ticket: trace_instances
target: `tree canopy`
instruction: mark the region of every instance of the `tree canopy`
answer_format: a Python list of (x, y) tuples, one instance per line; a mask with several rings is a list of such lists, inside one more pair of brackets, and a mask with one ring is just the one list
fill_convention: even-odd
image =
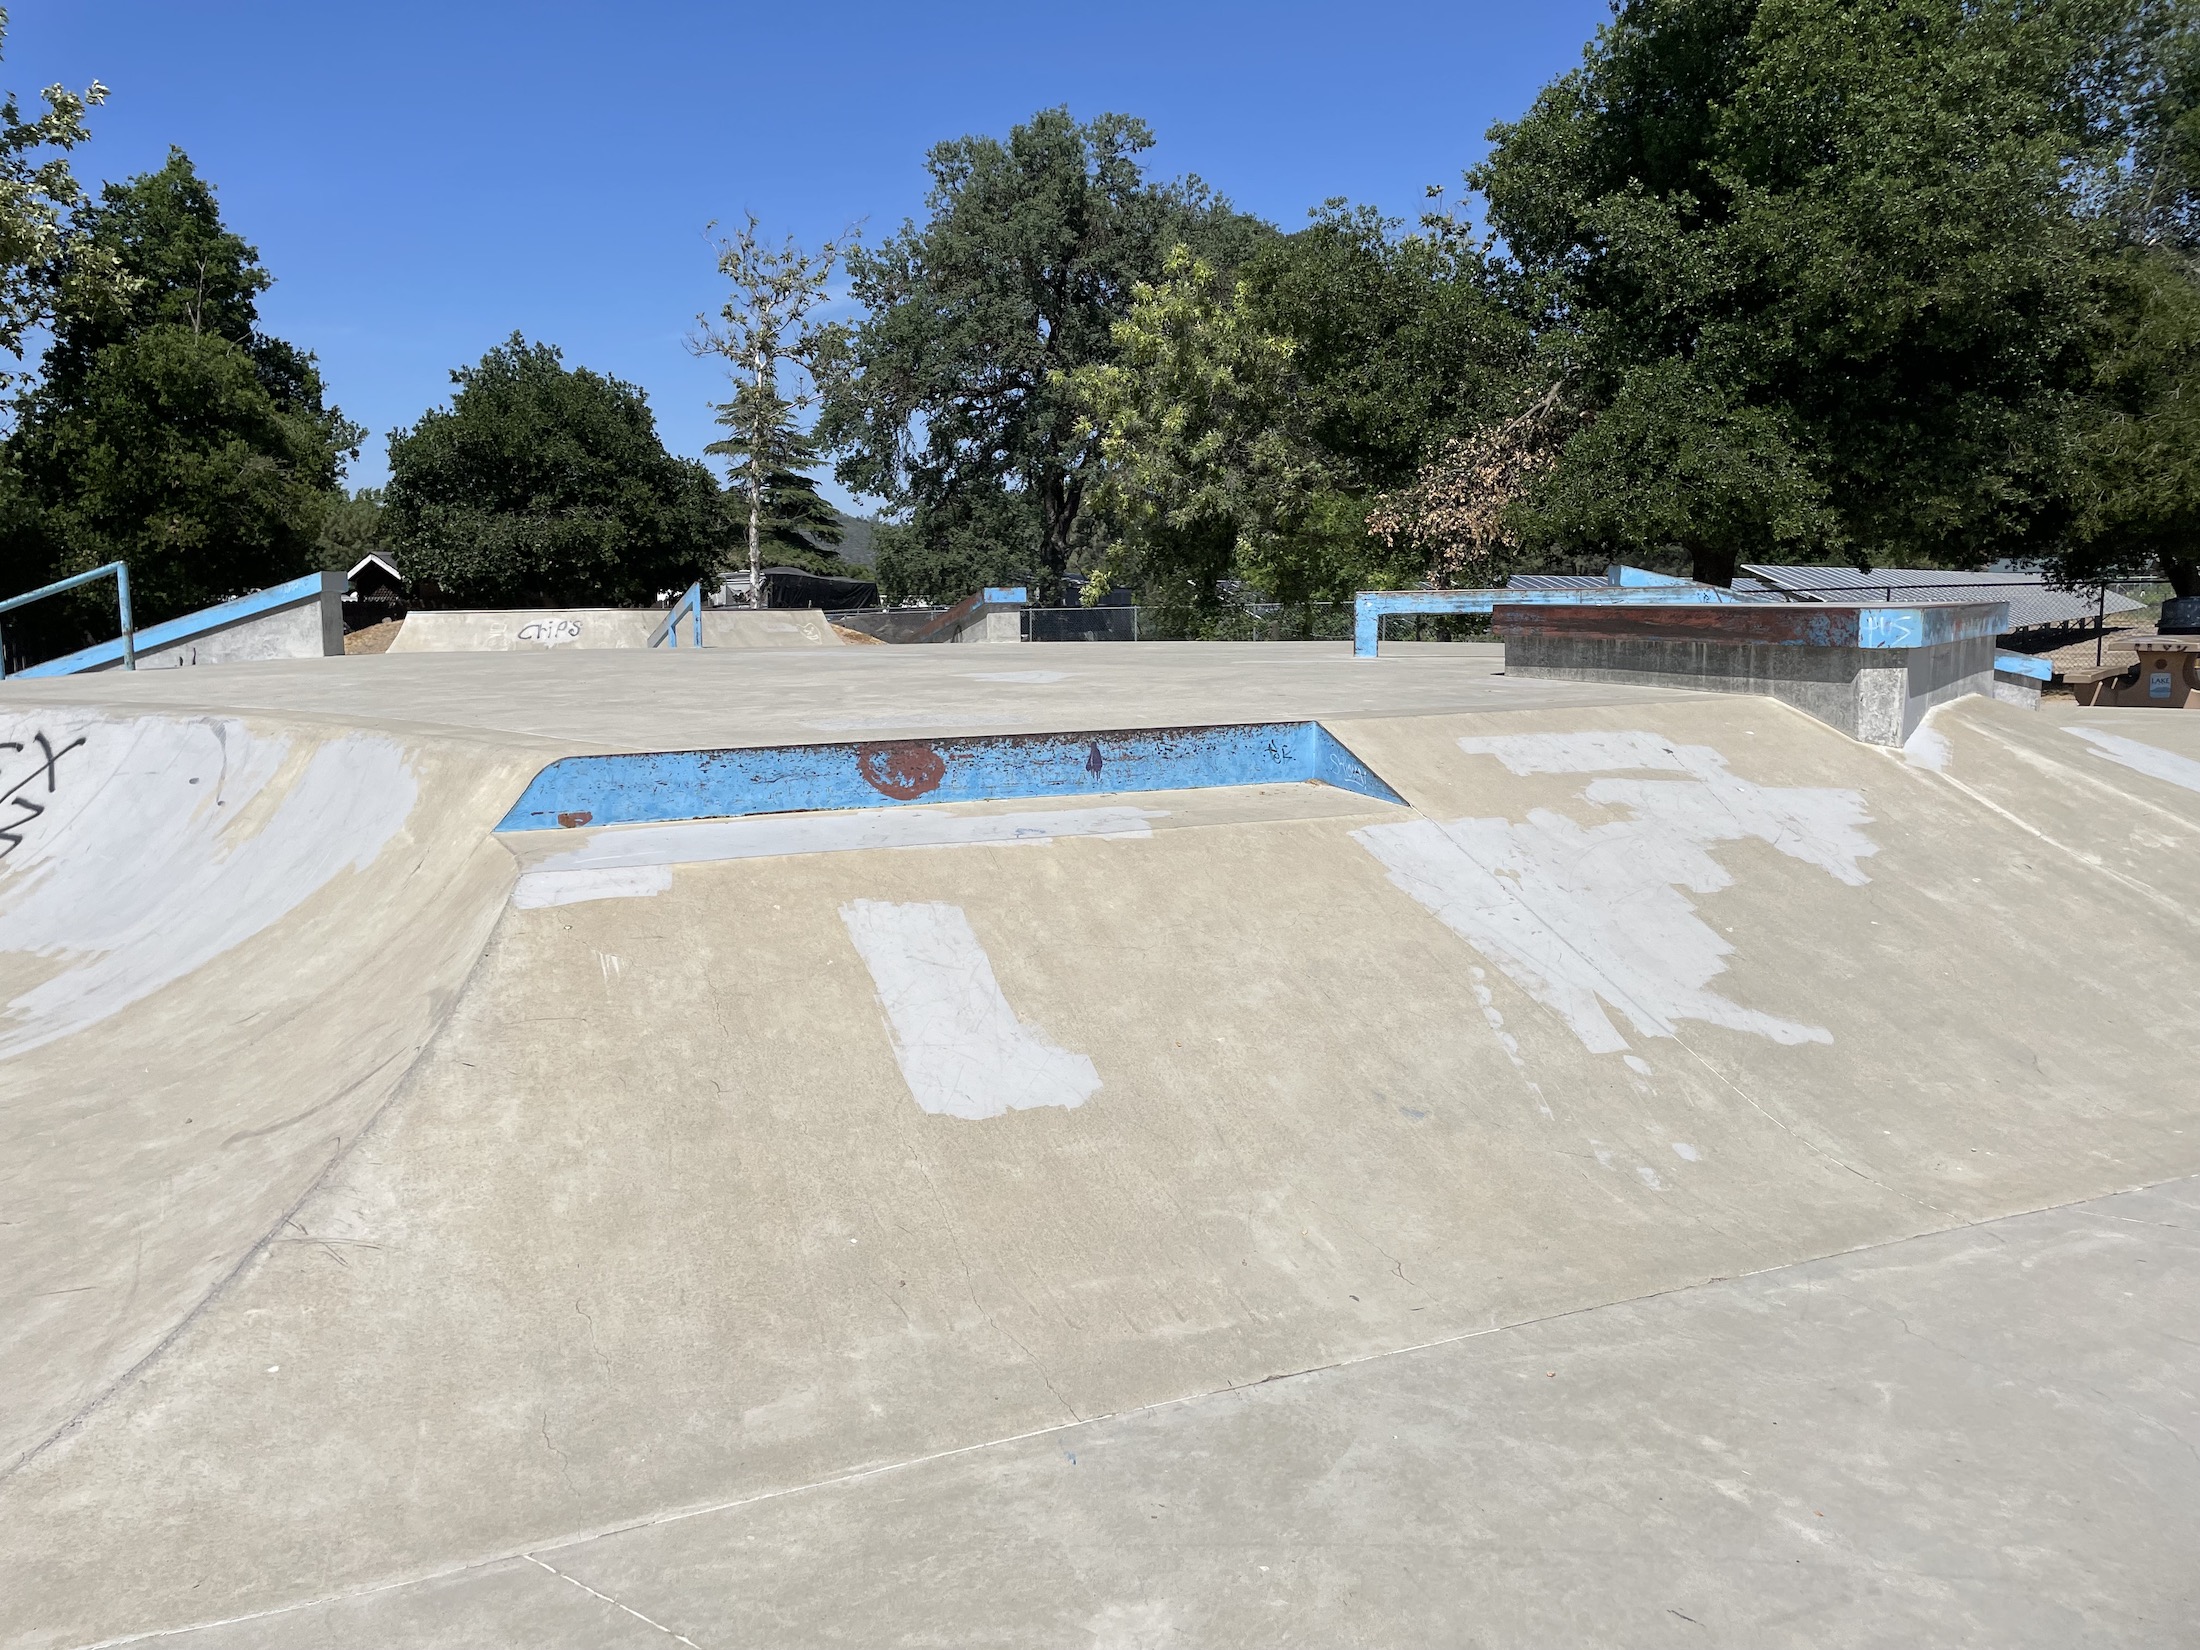
[(435, 602), (456, 606), (649, 605), (663, 592), (711, 575), (729, 550), (728, 523), (716, 483), (700, 463), (667, 454), (642, 390), (586, 369), (564, 367), (561, 351), (515, 333), (472, 366), (454, 371), (451, 403), (390, 436), (390, 480), (384, 496), (383, 530), (418, 598), (424, 580), (432, 582)]
[(1523, 120), (1493, 129), (1493, 154), (1471, 175), (1537, 309), (1546, 364), (1590, 417), (1562, 452), (1532, 518), (1541, 547), (1680, 553), (1711, 578), (1729, 576), (1736, 548), (1958, 567), (2048, 550), (2067, 523), (2062, 421), (2083, 378), (2095, 312), (2090, 272), (2096, 243), (2080, 190), (2104, 158), (2085, 83), (2115, 46), (2111, 7), (1937, 0), (1627, 0), (1575, 70), (1548, 86)]
[(733, 381), (734, 395), (717, 409), (717, 421), (728, 433), (704, 450), (727, 464), (732, 504), (744, 533), (752, 592), (768, 549), (776, 560), (830, 572), (843, 566), (829, 548), (843, 538), (837, 515), (821, 496), (810, 472), (823, 458), (818, 442), (797, 420), (815, 401), (814, 391), (802, 384), (837, 340), (837, 330), (813, 320), (841, 248), (830, 242), (813, 255), (789, 240), (777, 248), (763, 243), (755, 215), (720, 245), (719, 268), (733, 289), (716, 323), (704, 320), (692, 347), (723, 358)]
[(103, 189), (100, 200), (76, 213), (67, 260), (119, 277), (77, 292), (77, 301), (57, 314), (40, 381), (21, 400), (4, 455), (10, 563), (46, 576), (127, 559), (139, 622), (150, 622), (314, 569), (320, 529), (362, 433), (329, 404), (313, 357), (259, 329), (256, 299), (272, 283), (255, 250), (222, 223), (213, 191), (178, 150), (160, 170)]
[(967, 579), (1026, 577), (1053, 588), (1068, 565), (1093, 477), (1095, 439), (1081, 420), (1065, 375), (1114, 356), (1114, 325), (1128, 314), (1137, 284), (1157, 279), (1171, 247), (1182, 242), (1232, 268), (1266, 229), (1237, 213), (1195, 178), (1159, 183), (1148, 180), (1137, 159), (1154, 141), (1144, 122), (1112, 113), (1082, 124), (1054, 108), (1013, 129), (1006, 140), (977, 135), (939, 144), (930, 151), (926, 222), (908, 222), (879, 246), (848, 253), (853, 295), (867, 308), (828, 370), (819, 435), (838, 456), (841, 482), (907, 512), (906, 529), (881, 545), (881, 574), (889, 587), (949, 598), (968, 593)]

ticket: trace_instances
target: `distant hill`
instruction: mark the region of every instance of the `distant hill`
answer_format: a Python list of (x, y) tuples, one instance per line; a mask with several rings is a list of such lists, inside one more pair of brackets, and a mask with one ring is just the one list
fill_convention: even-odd
[(832, 547), (843, 560), (855, 566), (870, 568), (875, 564), (875, 550), (873, 540), (874, 523), (869, 519), (852, 516), (836, 510), (835, 515), (845, 536), (839, 545)]

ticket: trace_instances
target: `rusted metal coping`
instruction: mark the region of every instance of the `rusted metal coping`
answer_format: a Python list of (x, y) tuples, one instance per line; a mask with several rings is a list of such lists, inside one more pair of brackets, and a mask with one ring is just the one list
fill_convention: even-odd
[(1063, 733), (1019, 734), (570, 757), (539, 772), (496, 829), (503, 832), (959, 801), (985, 801), (1285, 783), (1325, 784), (1402, 806), (1403, 798), (1315, 721)]

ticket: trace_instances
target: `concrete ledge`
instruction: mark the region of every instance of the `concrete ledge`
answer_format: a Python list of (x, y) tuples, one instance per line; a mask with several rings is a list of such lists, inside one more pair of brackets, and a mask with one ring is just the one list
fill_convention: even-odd
[(1763, 695), (1787, 703), (1865, 743), (1901, 746), (1933, 706), (1967, 694), (1992, 694), (1995, 686), (1995, 638), (2006, 623), (2006, 603), (1921, 606), (1832, 605), (1672, 607), (1500, 603), (1493, 611), (1493, 627), (1505, 642), (1507, 675)]
[[(526, 652), (544, 650), (649, 649), (651, 635), (667, 619), (664, 609), (415, 610), (409, 614), (389, 652)], [(820, 611), (801, 609), (706, 609), (701, 613), (705, 648), (837, 647), (841, 640)], [(691, 651), (689, 618), (682, 616), (679, 648)]]
[[(344, 652), (341, 604), (345, 575), (324, 571), (293, 580), (136, 632), (134, 640), (138, 670), (248, 661), (341, 656)], [(59, 676), (116, 669), (123, 665), (123, 643), (118, 639), (28, 668), (10, 679)]]
[(1998, 653), (1994, 661), (1993, 697), (1999, 701), (2030, 709), (2037, 709), (2043, 687), (2053, 678), (2052, 666), (2047, 660), (2026, 655)]

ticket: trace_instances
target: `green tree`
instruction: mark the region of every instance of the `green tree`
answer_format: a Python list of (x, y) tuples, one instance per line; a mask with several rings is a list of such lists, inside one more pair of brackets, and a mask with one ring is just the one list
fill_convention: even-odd
[[(1006, 141), (977, 135), (939, 144), (929, 154), (928, 220), (908, 223), (879, 247), (848, 254), (853, 291), (870, 313), (844, 339), (827, 373), (819, 432), (850, 489), (885, 500), (908, 519), (894, 558), (913, 577), (929, 577), (983, 549), (990, 572), (1034, 575), (1050, 595), (1070, 561), (1093, 472), (1096, 439), (1082, 426), (1065, 375), (1114, 354), (1113, 325), (1128, 313), (1137, 283), (1157, 279), (1169, 248), (1182, 242), (1232, 268), (1266, 231), (1192, 179), (1153, 184), (1137, 161), (1153, 140), (1142, 121), (1110, 114), (1081, 125), (1057, 108), (1014, 128)], [(970, 539), (978, 530), (995, 536), (983, 547)]]
[(1284, 548), (1326, 477), (1320, 456), (1306, 437), (1292, 342), (1262, 330), (1248, 313), (1247, 290), (1181, 245), (1169, 255), (1159, 282), (1138, 284), (1128, 316), (1112, 328), (1113, 358), (1085, 364), (1064, 381), (1098, 450), (1091, 496), (1095, 514), (1113, 533), (1086, 591), (1095, 599), (1116, 583), (1132, 583), (1177, 597), (1189, 590), (1193, 607), (1212, 608), (1218, 583), (1235, 569), (1290, 599), (1302, 599), (1301, 562)]
[(2097, 267), (2104, 322), (2084, 400), (2072, 420), (2071, 463), (2077, 507), (2073, 529), (2052, 563), (2053, 572), (2073, 585), (2122, 576), (2158, 574), (2181, 596), (2200, 596), (2200, 12), (2188, 4), (2144, 5), (2134, 19), (2121, 113), (2130, 138), (2128, 164), (2110, 178), (2103, 215), (2117, 241)]
[[(2095, 315), (2089, 271), (2096, 243), (2080, 206), (2105, 153), (2088, 81), (2115, 53), (2120, 14), (2112, 4), (1879, 0), (1624, 0), (1576, 70), (1548, 86), (1522, 121), (1493, 128), (1493, 155), (1473, 173), (1542, 326), (1547, 365), (1589, 417), (1543, 483), (1546, 534), (1595, 525), (1605, 544), (1673, 543), (1705, 577), (1723, 577), (1737, 550), (1838, 552), (1865, 560), (1965, 566), (2051, 547), (2069, 520), (2063, 420), (2085, 372)], [(1660, 431), (1653, 409), (1666, 408), (1685, 428)]]
[[(86, 111), (105, 102), (106, 89), (96, 80), (81, 94), (55, 84), (41, 94), (44, 112), (26, 119), (16, 93), (0, 94), (0, 348), (20, 362), (28, 337), (66, 307), (78, 307), (111, 295), (117, 282), (111, 257), (85, 251), (72, 229), (72, 217), (86, 201), (68, 162), (67, 153), (89, 138)], [(20, 387), (20, 375), (0, 371), (0, 393)], [(0, 46), (4, 43), (9, 14), (0, 7)]]
[(1659, 567), (1680, 564), (1705, 583), (1731, 584), (1738, 563), (1748, 556), (1766, 560), (1807, 559), (1823, 551), (1837, 530), (1823, 487), (1797, 453), (1776, 411), (1746, 404), (1679, 361), (1662, 361), (1628, 372), (1609, 406), (1565, 444), (1559, 464), (1511, 510), (1526, 550)]
[(777, 249), (761, 243), (754, 214), (721, 246), (718, 267), (734, 288), (716, 323), (703, 321), (693, 347), (725, 358), (734, 381), (734, 396), (716, 410), (727, 435), (705, 447), (706, 454), (727, 461), (730, 485), (744, 507), (748, 568), (755, 591), (767, 545), (779, 559), (821, 568), (838, 562), (824, 550), (843, 537), (836, 514), (820, 495), (808, 471), (820, 461), (820, 448), (797, 420), (816, 400), (809, 388), (783, 389), (783, 373), (812, 375), (837, 336), (810, 317), (826, 296), (826, 287), (840, 248), (829, 242), (813, 256), (789, 240)]
[(323, 570), (346, 572), (369, 554), (388, 554), (384, 541), (383, 491), (370, 487), (333, 499), (324, 518), (316, 548), (316, 561)]
[(716, 483), (701, 463), (672, 457), (662, 446), (643, 390), (583, 368), (566, 369), (555, 346), (528, 342), (517, 332), (471, 367), (454, 370), (451, 405), (427, 412), (412, 428), (392, 432), (384, 520), (388, 540), (417, 596), (431, 580), (436, 601), (455, 606), (644, 605), (715, 570), (728, 550), (728, 523)]
[(328, 405), (313, 357), (259, 330), (256, 299), (272, 283), (255, 250), (223, 225), (213, 192), (178, 150), (161, 170), (104, 189), (99, 202), (78, 212), (70, 259), (121, 279), (77, 290), (82, 301), (57, 315), (41, 383), (19, 401), (17, 427), (6, 444), (11, 542), (24, 557), (67, 572), (118, 559), (129, 562), (137, 617), (148, 623), (314, 569), (320, 530), (362, 433)]
[(1260, 330), (1291, 341), (1306, 434), (1323, 452), (1339, 486), (1356, 494), (1405, 484), (1440, 442), (1503, 412), (1524, 369), (1531, 344), (1529, 327), (1500, 291), (1500, 271), (1460, 222), (1432, 213), (1415, 234), (1370, 208), (1332, 200), (1313, 212), (1307, 228), (1261, 242), (1240, 271), (1244, 306)]

